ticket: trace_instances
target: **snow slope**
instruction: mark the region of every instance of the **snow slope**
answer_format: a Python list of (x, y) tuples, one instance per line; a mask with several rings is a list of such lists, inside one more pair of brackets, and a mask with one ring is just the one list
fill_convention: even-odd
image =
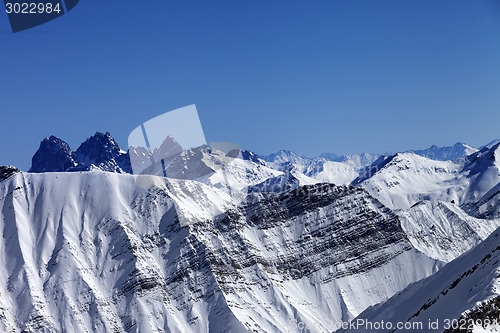
[(300, 169), (301, 173), (320, 182), (329, 182), (338, 185), (347, 185), (351, 183), (359, 174), (358, 169), (348, 164), (339, 162), (325, 161), (325, 162), (314, 164), (304, 168)]
[(358, 184), (391, 208), (400, 209), (406, 209), (418, 202), (424, 200), (439, 200), (453, 203), (460, 205), (478, 201), (495, 186), (500, 182), (500, 143), (489, 149), (485, 148), (480, 151), (461, 159), (453, 161), (437, 161), (409, 153), (397, 154), (380, 161), (369, 170), (367, 177), (357, 179), (353, 183)]
[(448, 262), (470, 249), (486, 238), (500, 223), (498, 211), (499, 203), (498, 189), (500, 178), (500, 149), (498, 144), (489, 149), (485, 148), (464, 158), (452, 161), (436, 161), (410, 153), (398, 154), (381, 159), (363, 171), (366, 176), (357, 178), (353, 183), (364, 188), (380, 201), (395, 211), (402, 221), (402, 227), (414, 246), (431, 257)]
[[(321, 184), (304, 186), (288, 192), (250, 194), (242, 205), (235, 206), (226, 191), (200, 182), (153, 177), (149, 188), (137, 186), (135, 175), (91, 171), (78, 173), (16, 173), (0, 183), (0, 266), (0, 330), (12, 332), (247, 332), (277, 332), (292, 331), (294, 320), (308, 324), (325, 323), (327, 319), (349, 320), (371, 305), (384, 301), (411, 283), (434, 273), (443, 264), (414, 249), (403, 234), (397, 216), (362, 189)], [(329, 332), (332, 326), (318, 326), (313, 332)]]
[[(500, 295), (500, 229), (497, 229), (492, 235), (472, 250), (448, 264), (437, 273), (423, 280), (413, 284), (384, 303), (365, 310), (356, 320), (374, 323), (385, 322), (391, 322), (396, 330), (387, 329), (387, 323), (384, 329), (375, 329), (365, 326), (341, 332), (443, 332), (447, 327), (447, 320), (470, 319), (487, 319), (500, 321), (499, 313)], [(471, 330), (489, 332), (497, 331), (500, 326), (496, 325), (481, 329), (475, 325), (471, 325)], [(413, 329), (397, 329), (397, 322), (408, 325)], [(429, 327), (429, 321), (433, 323), (437, 322), (437, 327)], [(417, 329), (418, 322), (423, 324), (422, 329)], [(452, 329), (447, 332), (460, 332)], [(484, 305), (490, 303), (490, 308)]]
[(397, 212), (400, 219), (402, 227), (405, 233), (414, 247), (431, 257), (445, 262), (449, 262), (478, 244), (485, 239), (495, 230), (500, 226), (500, 219), (481, 219), (473, 217), (464, 212), (461, 208), (454, 204), (448, 202), (438, 201), (421, 201), (410, 208), (406, 210), (401, 210)]
[(407, 209), (416, 203), (423, 200), (440, 200), (450, 202), (453, 200), (459, 202), (468, 184), (466, 179), (460, 173), (463, 165), (449, 161), (437, 161), (409, 153), (400, 153), (388, 158), (379, 164), (380, 168), (368, 171), (368, 178), (360, 182), (359, 184), (386, 205), (394, 209)]
[[(245, 331), (227, 307), (214, 278), (204, 270), (192, 271), (186, 258), (193, 240), (187, 229), (175, 225), (175, 205), (165, 190), (165, 185), (146, 190), (136, 186), (133, 176), (99, 172), (79, 173), (18, 174), (1, 183), (0, 206), (2, 210), (0, 225), (3, 236), (0, 240), (1, 271), (0, 328), (5, 331), (49, 332), (108, 332), (155, 331), (160, 332)], [(226, 209), (222, 200), (201, 201), (202, 193), (214, 197), (214, 189), (196, 183), (197, 188), (192, 192), (200, 194), (196, 200), (199, 214), (213, 215), (212, 209), (219, 207), (221, 211)], [(177, 283), (178, 271), (183, 271), (189, 283)], [(218, 316), (226, 317), (224, 322), (209, 320)], [(191, 282), (198, 286), (190, 289)], [(195, 320), (198, 315), (204, 319)]]
[[(33, 160), (32, 175), (10, 167), (0, 167), (0, 231), (0, 331), (152, 332), (296, 332), (302, 324), (312, 332), (332, 332), (336, 323), (353, 319), (368, 307), (385, 301), (412, 283), (433, 274), (447, 262), (447, 273), (425, 285), (424, 291), (443, 291), (441, 300), (425, 306), (414, 318), (420, 318), (424, 312), (438, 315), (473, 316), (484, 315), (495, 306), (495, 284), (490, 280), (495, 264), (485, 253), (490, 250), (492, 259), (498, 255), (486, 245), (496, 242), (489, 235), (500, 226), (500, 143), (475, 152), (463, 144), (452, 149), (435, 147), (418, 153), (401, 153), (376, 160), (377, 155), (323, 156), (314, 160), (286, 150), (262, 159), (250, 152), (224, 152), (205, 146), (184, 150), (172, 138), (155, 152), (130, 149), (131, 157), (140, 159), (141, 172), (162, 176), (165, 171), (170, 178), (116, 174), (131, 171), (127, 153), (121, 150), (109, 134), (96, 133), (74, 152), (62, 141), (53, 137), (45, 139)], [(388, 314), (405, 321), (406, 311), (418, 311), (395, 296), (378, 316), (378, 305), (361, 315), (382, 319)], [(445, 279), (458, 274), (464, 282), (470, 276), (480, 276), (464, 285), (460, 295), (447, 298), (459, 284)], [(470, 155), (453, 160), (439, 161), (462, 153)], [(473, 267), (461, 273), (459, 265)], [(478, 308), (476, 302), (493, 302)], [(429, 305), (438, 310), (425, 312)]]
[(484, 195), (481, 199), (474, 203), (466, 204), (464, 207), (469, 214), (482, 218), (499, 219), (500, 217), (500, 182)]

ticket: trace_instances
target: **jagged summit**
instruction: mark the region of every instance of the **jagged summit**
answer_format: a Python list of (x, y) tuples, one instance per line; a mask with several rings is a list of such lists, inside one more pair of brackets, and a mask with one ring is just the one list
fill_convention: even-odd
[(82, 143), (75, 153), (76, 158), (79, 163), (85, 166), (87, 170), (98, 169), (105, 171), (124, 173), (122, 172), (130, 173), (131, 171), (130, 160), (127, 153), (121, 150), (119, 146), (109, 132), (104, 133), (97, 132), (97, 133)]
[(262, 159), (256, 154), (251, 151), (247, 150), (243, 150), (241, 153), (244, 160), (248, 160), (260, 165), (264, 165), (263, 166), (266, 164), (264, 160)]
[(157, 151), (158, 156), (162, 159), (165, 158), (170, 158), (178, 154), (182, 153), (183, 149), (181, 145), (171, 136), (169, 134), (164, 140), (160, 146)]
[(103, 133), (97, 132), (95, 135), (89, 138), (74, 152), (66, 142), (54, 136), (47, 137), (42, 141), (38, 150), (32, 158), (32, 165), (29, 171), (33, 173), (52, 172), (86, 171), (94, 169), (121, 173), (126, 172), (131, 172), (129, 157), (127, 153), (122, 151), (109, 132)]
[(34, 173), (49, 172), (63, 172), (76, 166), (75, 155), (71, 150), (68, 144), (62, 140), (54, 136), (50, 136), (42, 140), (39, 148), (32, 159), (32, 165), (29, 171)]
[(276, 153), (271, 154), (267, 156), (261, 156), (261, 159), (265, 161), (279, 164), (282, 163), (290, 162), (294, 164), (307, 165), (311, 163), (313, 159), (306, 157), (302, 155), (289, 150), (281, 150)]
[(110, 158), (112, 154), (116, 154), (120, 152), (120, 148), (116, 142), (111, 136), (109, 132), (103, 133), (98, 132), (89, 138), (84, 142), (80, 146), (76, 151), (76, 155), (80, 160), (86, 164), (101, 163), (105, 161)]

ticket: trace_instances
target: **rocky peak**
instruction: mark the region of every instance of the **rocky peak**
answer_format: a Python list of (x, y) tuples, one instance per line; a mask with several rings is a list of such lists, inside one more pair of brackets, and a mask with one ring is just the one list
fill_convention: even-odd
[(32, 165), (29, 172), (39, 173), (44, 172), (61, 172), (76, 166), (75, 157), (68, 144), (62, 140), (54, 136), (50, 136), (41, 141), (39, 148), (32, 159)]
[(165, 139), (157, 150), (155, 150), (156, 159), (159, 160), (164, 159), (168, 159), (183, 152), (183, 148), (182, 147), (173, 137), (169, 135)]
[(86, 166), (87, 170), (98, 169), (105, 171), (124, 173), (131, 173), (130, 159), (128, 153), (122, 151), (117, 143), (109, 132), (103, 133), (97, 132), (95, 135), (89, 138), (79, 146), (75, 154), (78, 162)]
[(264, 161), (256, 154), (251, 151), (247, 150), (243, 150), (241, 153), (244, 160), (248, 160), (260, 165), (266, 165), (265, 161)]
[(109, 132), (104, 133), (97, 132), (96, 134), (89, 138), (84, 142), (79, 147), (76, 152), (76, 156), (78, 160), (87, 165), (93, 164), (97, 165), (115, 157), (120, 154), (120, 149), (117, 143), (111, 136)]
[(308, 165), (313, 162), (313, 160), (300, 154), (294, 152), (289, 150), (280, 150), (279, 152), (271, 154), (272, 155), (267, 156), (263, 156), (260, 158), (268, 162), (279, 163), (283, 163), (290, 162), (294, 164), (304, 165)]
[(486, 147), (483, 148), (479, 151), (467, 157), (464, 167), (464, 171), (470, 170), (469, 176), (470, 175), (480, 174), (488, 168), (495, 165), (500, 168), (500, 142), (494, 145), (490, 148)]
[(79, 147), (76, 152), (73, 152), (68, 144), (55, 136), (48, 137), (41, 141), (40, 147), (32, 159), (32, 166), (29, 171), (34, 173), (49, 172), (59, 172), (82, 171), (94, 169), (99, 169), (104, 171), (119, 172), (131, 172), (130, 161), (127, 153), (121, 150), (108, 131), (105, 134), (97, 132), (95, 135), (89, 138), (83, 143)]

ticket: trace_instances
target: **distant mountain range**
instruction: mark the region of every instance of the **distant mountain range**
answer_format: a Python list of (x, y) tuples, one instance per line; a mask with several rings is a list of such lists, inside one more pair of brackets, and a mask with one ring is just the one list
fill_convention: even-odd
[[(373, 154), (367, 153), (343, 155), (340, 156), (332, 153), (324, 153), (315, 158), (309, 158), (288, 150), (280, 150), (279, 152), (269, 155), (261, 156), (262, 159), (269, 162), (278, 163), (290, 162), (294, 164), (306, 165), (314, 162), (315, 161), (325, 161), (340, 162), (348, 164), (354, 167), (362, 168), (372, 164), (375, 160), (381, 156), (380, 154)], [(456, 143), (455, 145), (447, 147), (440, 147), (433, 145), (429, 148), (422, 150), (411, 150), (403, 151), (412, 153), (432, 159), (441, 161), (452, 160), (471, 154), (479, 150), (463, 143)], [(480, 148), (488, 147), (490, 148), (497, 143), (500, 142), (500, 140), (494, 140)]]
[(457, 143), (453, 146), (449, 147), (438, 147), (434, 145), (427, 149), (423, 150), (417, 150), (407, 151), (415, 154), (435, 160), (442, 161), (453, 160), (464, 156), (469, 155), (479, 150), (463, 143)]
[[(209, 152), (201, 153), (201, 147), (191, 149), (192, 154), (198, 157), (188, 156), (174, 158), (182, 153), (182, 147), (171, 137), (169, 144), (163, 143), (165, 147), (150, 153), (145, 148), (137, 147), (132, 147), (132, 151), (123, 152), (108, 132), (104, 134), (99, 132), (89, 138), (73, 153), (68, 144), (60, 139), (53, 136), (46, 138), (42, 141), (38, 150), (33, 157), (30, 172), (38, 173), (43, 172), (61, 172), (84, 171), (96, 169), (104, 171), (123, 173), (132, 173), (131, 159), (141, 165), (146, 165), (150, 159), (159, 160), (159, 155), (164, 154), (168, 155), (167, 159), (173, 162), (169, 167), (169, 176), (176, 178), (189, 178), (194, 175), (181, 175), (181, 168), (192, 170), (192, 167), (186, 166), (187, 160), (200, 159)], [(305, 176), (338, 184), (347, 184), (357, 178), (361, 172), (381, 158), (382, 155), (366, 153), (338, 156), (334, 154), (326, 153), (314, 158), (310, 158), (286, 149), (270, 155), (261, 156), (249, 151), (242, 151), (243, 159), (249, 160), (278, 171), (293, 170)], [(454, 160), (471, 154), (479, 150), (462, 143), (456, 143), (453, 147), (441, 147), (433, 146), (424, 150), (410, 150), (406, 152), (440, 161)], [(491, 147), (500, 140), (494, 140), (481, 148)], [(209, 166), (205, 166), (204, 175), (212, 171)], [(173, 152), (163, 152), (167, 147)]]

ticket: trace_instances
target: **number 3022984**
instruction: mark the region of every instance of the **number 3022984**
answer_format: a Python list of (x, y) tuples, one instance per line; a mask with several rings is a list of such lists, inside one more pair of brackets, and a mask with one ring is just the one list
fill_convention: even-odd
[(9, 14), (13, 13), (16, 14), (43, 14), (60, 13), (61, 11), (59, 3), (53, 4), (48, 2), (46, 3), (6, 3), (6, 13)]

